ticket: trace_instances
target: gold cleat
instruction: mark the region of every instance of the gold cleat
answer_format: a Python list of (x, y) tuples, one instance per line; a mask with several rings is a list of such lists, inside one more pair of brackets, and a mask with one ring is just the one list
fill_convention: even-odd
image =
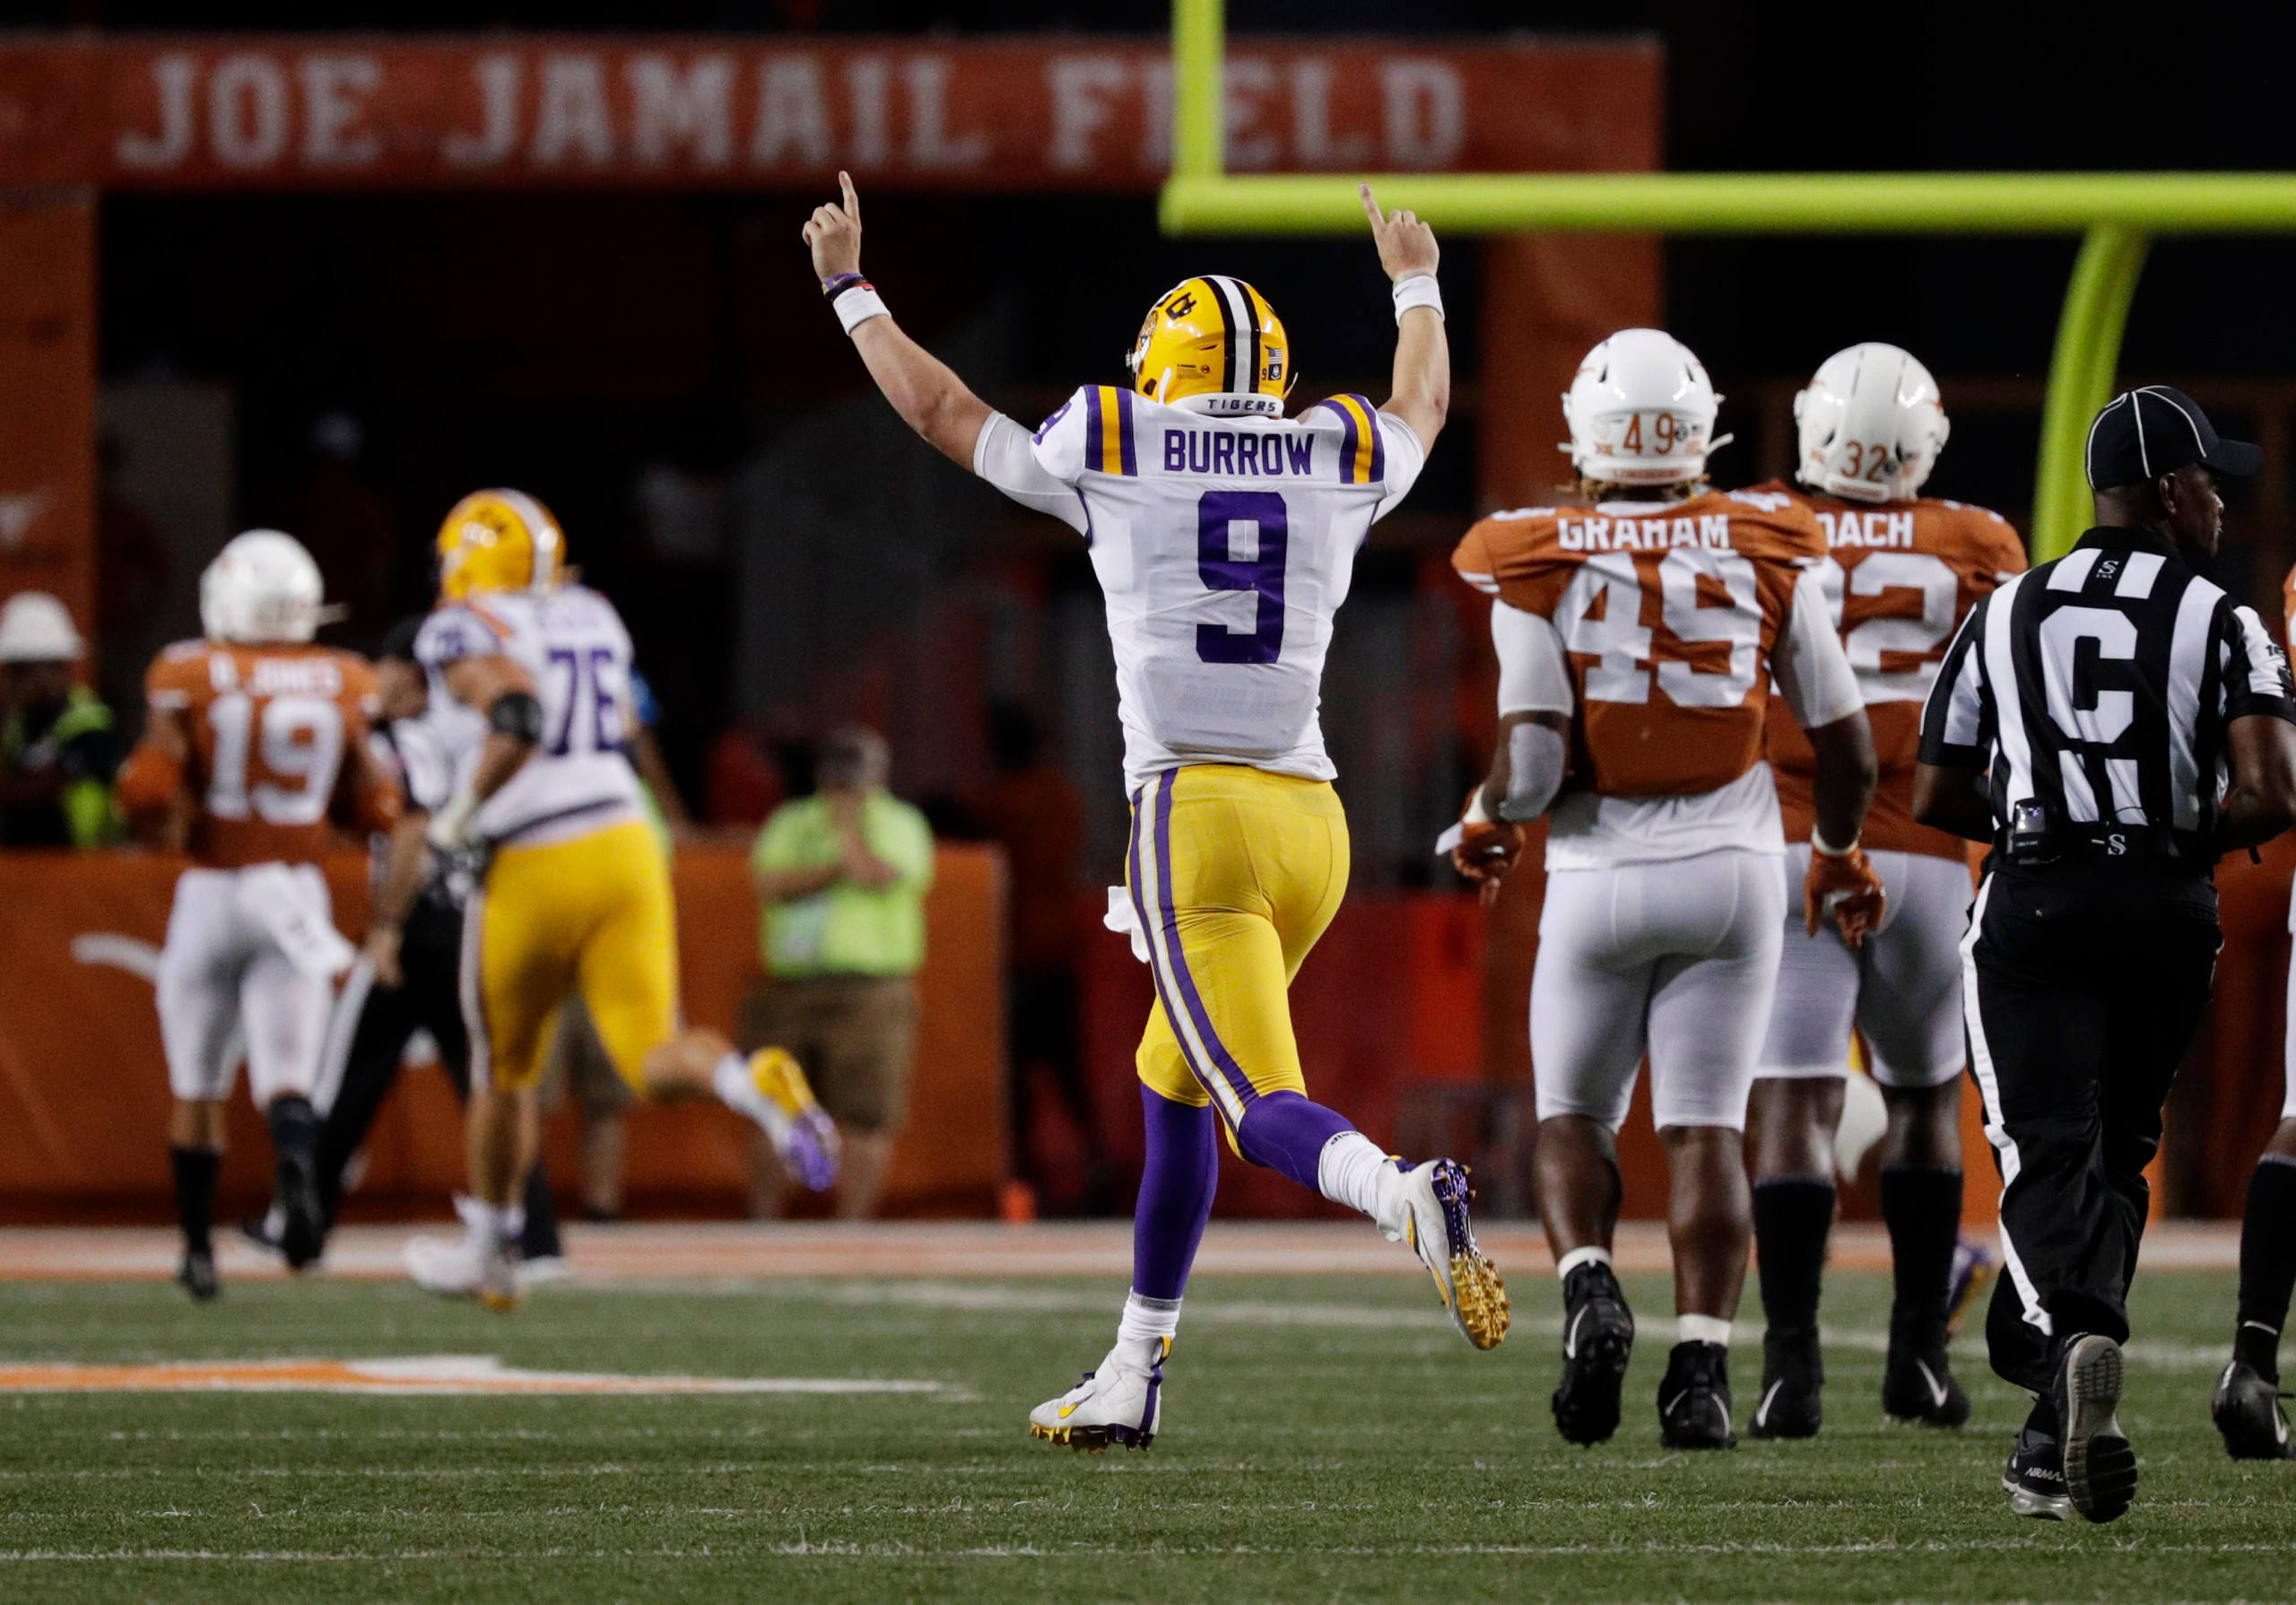
[(1403, 1186), (1393, 1196), (1396, 1214), (1392, 1224), (1383, 1217), (1380, 1229), (1393, 1240), (1406, 1241), (1435, 1282), (1440, 1299), (1462, 1336), (1477, 1350), (1492, 1350), (1504, 1340), (1509, 1323), (1509, 1300), (1500, 1273), (1475, 1243), (1468, 1207), (1471, 1196), (1465, 1167), (1451, 1159), (1405, 1167), (1398, 1175)]
[(1496, 1348), (1505, 1339), (1510, 1324), (1510, 1304), (1504, 1284), (1495, 1266), (1476, 1249), (1456, 1255), (1451, 1263), (1451, 1279), (1457, 1300), (1455, 1320), (1474, 1348), (1485, 1351)]

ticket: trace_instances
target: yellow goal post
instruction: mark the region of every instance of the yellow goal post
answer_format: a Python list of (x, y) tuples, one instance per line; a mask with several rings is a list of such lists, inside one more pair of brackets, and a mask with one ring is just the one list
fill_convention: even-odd
[(2032, 544), (2037, 561), (2063, 554), (2090, 521), (2082, 457), (2088, 422), (2111, 396), (2126, 315), (2152, 237), (2159, 233), (2296, 233), (2296, 173), (2045, 173), (1726, 174), (1722, 173), (1231, 175), (1224, 170), (1222, 83), (1225, 47), (1224, 0), (1172, 0), (1175, 91), (1174, 170), (1161, 194), (1160, 221), (1169, 234), (1342, 235), (1364, 229), (1356, 183), (1368, 178), (1387, 207), (1409, 207), (1446, 232), (1614, 231), (1735, 234), (2079, 234), (2083, 240), (2060, 315), (2048, 379), (2035, 487)]

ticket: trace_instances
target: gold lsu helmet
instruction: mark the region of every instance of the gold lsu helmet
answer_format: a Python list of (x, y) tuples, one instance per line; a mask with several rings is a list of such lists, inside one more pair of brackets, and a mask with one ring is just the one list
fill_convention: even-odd
[(1294, 376), (1285, 328), (1264, 296), (1244, 281), (1223, 275), (1204, 275), (1187, 279), (1158, 300), (1147, 315), (1126, 362), (1138, 393), (1159, 403), (1177, 403), (1192, 397), (1218, 397), (1222, 402), (1209, 411), (1279, 415)]
[(458, 601), (474, 594), (516, 590), (546, 591), (561, 580), (564, 563), (564, 540), (557, 519), (538, 499), (517, 490), (496, 488), (474, 492), (457, 503), (442, 523), (436, 540), (441, 598)]

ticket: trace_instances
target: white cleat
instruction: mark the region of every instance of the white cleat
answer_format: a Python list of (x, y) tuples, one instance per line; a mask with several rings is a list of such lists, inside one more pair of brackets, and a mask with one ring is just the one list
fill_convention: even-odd
[(417, 1237), (409, 1241), (404, 1252), (411, 1278), (419, 1287), (446, 1296), (472, 1298), (500, 1313), (516, 1310), (524, 1301), (525, 1290), (501, 1239), (476, 1219), (474, 1200), (457, 1196), (456, 1203), (466, 1227), (461, 1238)]
[(1432, 1277), (1455, 1326), (1474, 1347), (1488, 1351), (1502, 1343), (1509, 1324), (1509, 1299), (1498, 1271), (1475, 1243), (1468, 1208), (1470, 1193), (1465, 1169), (1448, 1158), (1401, 1168), (1387, 1179), (1377, 1224), (1387, 1240), (1408, 1243)]
[(1152, 1446), (1160, 1425), (1162, 1365), (1170, 1351), (1170, 1339), (1147, 1339), (1118, 1341), (1095, 1371), (1087, 1373), (1074, 1389), (1034, 1409), (1030, 1414), (1030, 1435), (1096, 1454), (1118, 1444), (1131, 1450), (1146, 1450)]

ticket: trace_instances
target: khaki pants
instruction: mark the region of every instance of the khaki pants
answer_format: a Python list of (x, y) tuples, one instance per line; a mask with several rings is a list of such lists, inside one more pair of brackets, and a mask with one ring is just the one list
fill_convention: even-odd
[(797, 1058), (822, 1105), (839, 1122), (862, 1131), (896, 1130), (902, 1121), (915, 1045), (918, 999), (912, 976), (826, 975), (799, 979), (769, 980), (752, 992), (743, 1006), (736, 1041), (744, 1051), (769, 1045), (783, 1047)]

